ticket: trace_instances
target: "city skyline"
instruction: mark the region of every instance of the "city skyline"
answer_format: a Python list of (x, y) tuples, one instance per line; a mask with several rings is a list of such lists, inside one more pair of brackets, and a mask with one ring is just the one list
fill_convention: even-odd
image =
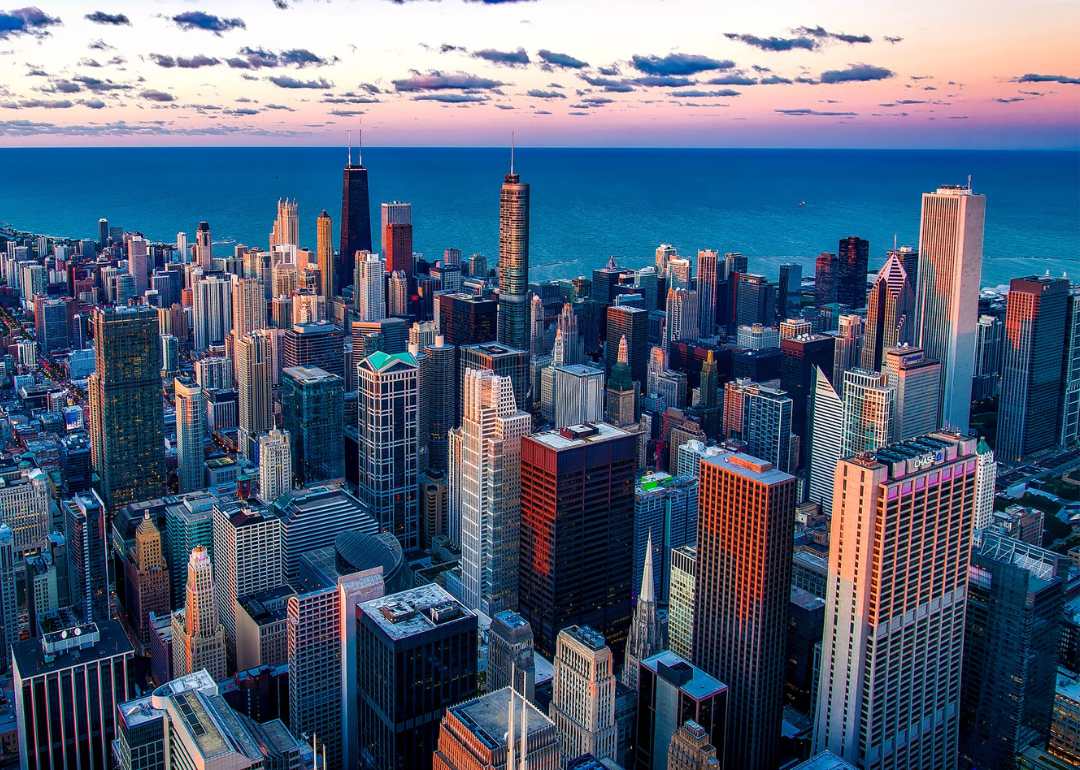
[[(826, 4), (810, 13), (791, 2), (731, 9), (688, 0), (637, 0), (616, 17), (603, 4), (571, 4), (567, 1), (310, 3), (306, 0), (237, 0), (223, 5), (181, 4), (154, 6), (120, 0), (100, 9), (70, 0), (57, 0), (36, 8), (0, 12), (0, 40), (16, 63), (0, 90), (0, 134), (16, 146), (107, 145), (342, 145), (349, 129), (358, 145), (361, 119), (370, 146), (501, 146), (514, 128), (523, 146), (627, 146), (1077, 148), (1075, 97), (1080, 80), (1070, 42), (1080, 35), (1080, 12), (1068, 2), (1045, 2), (1037, 11), (998, 1), (991, 10), (970, 0), (943, 6), (869, 8)], [(354, 30), (383, 31), (358, 43)], [(612, 33), (601, 38), (586, 32), (599, 27)]]

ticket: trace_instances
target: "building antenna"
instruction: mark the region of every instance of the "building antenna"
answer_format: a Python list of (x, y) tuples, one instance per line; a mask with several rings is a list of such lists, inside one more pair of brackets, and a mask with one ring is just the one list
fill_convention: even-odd
[(348, 157), (347, 166), (351, 166), (351, 152), (352, 148), (351, 133), (351, 129), (348, 132)]
[(511, 168), (510, 172), (512, 176), (514, 172), (514, 160), (515, 138), (515, 133), (512, 129), (511, 146)]
[(897, 234), (894, 233), (894, 253), (897, 249)]
[(971, 184), (972, 176), (970, 173), (968, 176), (968, 187), (969, 191), (971, 188)]
[(358, 150), (358, 165), (362, 167), (362, 117), (359, 120), (360, 125), (359, 129)]

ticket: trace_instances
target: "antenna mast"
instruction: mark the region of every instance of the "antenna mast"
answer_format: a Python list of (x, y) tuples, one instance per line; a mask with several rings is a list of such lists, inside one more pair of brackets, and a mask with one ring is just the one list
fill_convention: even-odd
[(511, 176), (514, 172), (514, 160), (515, 138), (515, 133), (516, 132), (512, 131), (511, 150)]
[(347, 166), (351, 166), (351, 151), (352, 147), (351, 134), (351, 129), (348, 132), (348, 155)]
[(360, 125), (359, 129), (358, 150), (358, 165), (362, 167), (362, 118), (359, 119)]

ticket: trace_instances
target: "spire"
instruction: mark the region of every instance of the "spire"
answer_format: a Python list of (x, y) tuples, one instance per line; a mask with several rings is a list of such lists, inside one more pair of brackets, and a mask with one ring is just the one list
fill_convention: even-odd
[(513, 175), (514, 173), (514, 161), (515, 139), (515, 133), (516, 132), (512, 131), (511, 136), (511, 155), (510, 174)]
[[(626, 336), (622, 335), (620, 340), (617, 359), (617, 363), (623, 363), (628, 365), (628, 349)], [(709, 354), (710, 358), (712, 354), (710, 350)]]
[(655, 604), (656, 602), (653, 573), (653, 551), (651, 537), (651, 527), (648, 536), (646, 553), (642, 576), (642, 584), (638, 599), (639, 604), (645, 602)]
[(348, 158), (347, 162), (346, 167), (350, 167), (352, 165), (351, 161), (352, 157), (351, 153), (352, 149), (352, 144), (351, 129), (348, 132)]
[(360, 126), (358, 130), (358, 166), (362, 166), (362, 117), (360, 120)]
[(561, 329), (557, 329), (552, 355), (553, 359), (553, 366), (563, 366), (565, 362), (565, 343), (563, 338)]

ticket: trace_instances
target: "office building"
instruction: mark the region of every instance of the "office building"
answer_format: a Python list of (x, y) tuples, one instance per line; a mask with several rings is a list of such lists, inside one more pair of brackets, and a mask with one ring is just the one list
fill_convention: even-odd
[(458, 293), (438, 294), (437, 300), (438, 306), (437, 318), (439, 330), (449, 345), (470, 345), (495, 341), (497, 337), (497, 321), (498, 307), (495, 301), (478, 295)]
[(733, 767), (766, 769), (775, 766), (781, 727), (784, 663), (784, 640), (789, 596), (796, 489), (795, 478), (774, 468), (772, 464), (744, 454), (725, 452), (701, 462), (697, 549), (697, 607), (694, 631), (694, 663), (731, 688), (729, 731), (740, 738), (732, 743), (729, 754)]
[(106, 515), (103, 504), (96, 492), (78, 493), (71, 499), (62, 503), (67, 575), (68, 598), (75, 612), (84, 623), (107, 621), (110, 617), (106, 525)]
[(817, 684), (817, 666), (824, 629), (826, 604), (823, 598), (797, 586), (793, 577), (786, 635), (785, 660), (785, 703), (801, 714), (812, 715)]
[(657, 595), (654, 587), (652, 534), (647, 538), (646, 551), (639, 592), (629, 633), (621, 680), (630, 689), (637, 690), (639, 685), (638, 672), (638, 664), (663, 648), (664, 644), (660, 623), (657, 613)]
[(554, 427), (559, 428), (589, 422), (602, 420), (604, 416), (604, 371), (584, 365), (554, 366), (555, 383), (554, 416)]
[(643, 388), (646, 384), (649, 349), (648, 338), (648, 311), (625, 305), (618, 305), (607, 308), (606, 374), (609, 379), (613, 368), (618, 359), (618, 348), (620, 340), (625, 337), (627, 341), (627, 359), (631, 372), (631, 378)]
[(625, 335), (620, 338), (617, 361), (611, 369), (605, 393), (604, 420), (617, 427), (624, 427), (634, 424), (637, 416), (637, 398), (639, 391), (639, 386), (633, 382), (628, 360), (628, 347)]
[(177, 377), (174, 381), (174, 398), (176, 414), (177, 478), (180, 494), (202, 489), (205, 485), (205, 453), (204, 449), (205, 429), (205, 415), (202, 388), (186, 377)]
[(888, 384), (896, 390), (894, 413), (894, 431), (892, 441), (906, 441), (935, 431), (939, 428), (938, 412), (940, 380), (940, 362), (926, 358), (921, 348), (902, 347), (884, 349), (880, 370), (887, 378)]
[(352, 280), (355, 255), (359, 252), (369, 252), (373, 250), (371, 230), (368, 173), (367, 168), (362, 165), (362, 158), (359, 152), (356, 165), (352, 161), (352, 152), (350, 147), (348, 161), (344, 169), (343, 178), (342, 210), (340, 222), (340, 245), (336, 272), (341, 283)]
[(449, 432), (457, 423), (458, 366), (457, 361), (457, 349), (446, 342), (445, 336), (437, 335), (433, 343), (420, 348), (426, 353), (422, 361), (425, 393), (422, 398), (426, 408), (428, 433), (426, 437), (429, 470), (444, 472), (448, 471), (448, 450)]
[(404, 548), (417, 547), (419, 536), (418, 487), (419, 479), (419, 365), (412, 355), (405, 353), (391, 355), (377, 351), (358, 364), (358, 401), (359, 497), (382, 530), (393, 533)]
[(271, 234), (270, 247), (288, 245), (299, 247), (298, 205), (296, 201), (287, 199), (277, 201), (277, 218), (274, 223)]
[[(522, 440), (519, 612), (532, 627), (538, 654), (548, 657), (554, 655), (557, 632), (570, 625), (588, 625), (602, 633), (620, 657), (629, 631), (631, 607), (634, 489), (637, 447), (635, 435), (602, 423), (535, 434)], [(595, 579), (597, 575), (606, 575), (604, 582)]]
[(976, 328), (976, 342), (972, 396), (972, 401), (983, 401), (996, 398), (1000, 393), (1004, 337), (1004, 323), (998, 315), (980, 315)]
[[(836, 469), (832, 517), (826, 617), (815, 720), (815, 751), (828, 750), (865, 768), (953, 768), (958, 746), (964, 615), (968, 580), (976, 459), (976, 439), (939, 433), (879, 449), (874, 454), (842, 459)], [(922, 632), (914, 634), (911, 624), (894, 621), (907, 612)], [(908, 564), (924, 565), (922, 569), (909, 569)]]
[(214, 597), (215, 588), (211, 560), (205, 548), (198, 546), (191, 552), (187, 567), (187, 580), (184, 606), (183, 611), (174, 613), (172, 619), (173, 676), (183, 676), (206, 669), (215, 682), (223, 680), (226, 675), (226, 652), (225, 629), (219, 621), (218, 607)]
[(37, 340), (43, 353), (48, 355), (54, 352), (66, 349), (70, 346), (68, 311), (68, 303), (60, 299), (48, 299), (46, 294), (34, 296), (35, 328)]
[(273, 428), (271, 384), (272, 351), (269, 336), (253, 333), (238, 338), (235, 343), (236, 369), (236, 382), (238, 394), (238, 430), (237, 441), (240, 455), (246, 459), (254, 459), (259, 434)]
[(972, 553), (968, 587), (963, 660), (960, 725), (960, 766), (965, 769), (986, 767), (1015, 768), (1015, 756), (1028, 745), (1040, 742), (1049, 734), (1057, 676), (1058, 649), (1070, 563), (1069, 557), (992, 532), (984, 532)]
[[(11, 645), (19, 640), (19, 610), (16, 591), (15, 554), (13, 532), (7, 524), (0, 523), (0, 652), (4, 657), (3, 669), (6, 670), (11, 657)], [(38, 604), (47, 604), (48, 600), (41, 602), (36, 601), (36, 583), (33, 566), (28, 563), (27, 572), (29, 587), (27, 602), (32, 629)], [(55, 594), (55, 568), (52, 572), (52, 593)], [(43, 606), (41, 611), (48, 611), (51, 607)], [(52, 566), (50, 557), (48, 566)]]
[(312, 551), (334, 545), (336, 538), (344, 532), (358, 532), (373, 536), (380, 531), (374, 521), (365, 511), (359, 500), (337, 485), (330, 484), (321, 486), (311, 486), (283, 494), (273, 505), (273, 513), (281, 521), (282, 573), (287, 582), (296, 582), (300, 572), (302, 555)]
[(343, 332), (331, 322), (325, 321), (306, 323), (295, 323), (284, 332), (282, 351), (282, 368), (296, 367), (318, 368), (338, 377), (344, 378), (344, 343)]
[(667, 294), (665, 332), (666, 330), (666, 347), (670, 347), (671, 343), (679, 341), (693, 342), (701, 336), (698, 314), (699, 309), (696, 291), (690, 291), (686, 289), (669, 289)]
[(857, 315), (840, 315), (837, 322), (837, 332), (831, 335), (834, 339), (833, 379), (842, 387), (844, 373), (850, 369), (860, 367), (863, 342), (864, 325), (862, 317)]
[(318, 368), (294, 367), (282, 371), (282, 423), (292, 440), (293, 475), (299, 485), (344, 477), (343, 433), (344, 417), (344, 384), (342, 378)]
[(982, 261), (985, 197), (972, 191), (970, 187), (939, 187), (936, 193), (923, 193), (916, 295), (916, 332), (914, 341), (929, 357), (941, 363), (940, 416), (943, 427), (964, 433), (968, 430)]
[(807, 408), (810, 395), (814, 387), (815, 368), (820, 368), (825, 376), (835, 383), (833, 372), (834, 346), (836, 341), (831, 337), (819, 334), (813, 334), (793, 338), (781, 339), (781, 353), (780, 386), (792, 400), (792, 432), (804, 439), (807, 437)]
[(890, 385), (887, 375), (861, 369), (854, 369), (844, 373), (843, 410), (840, 456), (845, 457), (873, 451), (892, 442), (894, 430), (894, 413), (896, 398), (896, 388)]
[(521, 441), (531, 430), (531, 417), (516, 407), (511, 378), (496, 376), (491, 371), (467, 369), (462, 384), (463, 424), (450, 432), (449, 473), (449, 529), (451, 538), (461, 546), (462, 600), (466, 606), (491, 616), (499, 611), (517, 609), (520, 512)]
[(319, 293), (328, 299), (339, 295), (337, 266), (335, 262), (333, 244), (333, 233), (332, 220), (324, 208), (317, 220), (317, 236), (316, 257), (319, 273)]
[(866, 308), (869, 241), (853, 236), (840, 240), (838, 251), (838, 267), (836, 301), (852, 309)]
[(230, 661), (236, 661), (236, 639), (235, 602), (238, 597), (274, 588), (282, 584), (282, 523), (268, 508), (250, 499), (239, 503), (217, 503), (213, 507), (214, 559), (217, 578), (214, 587), (218, 615), (226, 633), (226, 646)]
[(779, 278), (777, 288), (777, 317), (786, 318), (801, 311), (802, 293), (801, 295), (802, 267), (800, 263), (782, 263), (779, 268)]
[(548, 713), (560, 733), (562, 758), (566, 762), (587, 753), (599, 758), (615, 758), (617, 737), (615, 718), (615, 700), (616, 684), (613, 655), (602, 634), (587, 626), (573, 625), (559, 631), (553, 662), (552, 700)]
[[(42, 470), (34, 468), (19, 471), (18, 475), (7, 474), (0, 486), (0, 518), (12, 531), (16, 559), (22, 560), (28, 552), (40, 549), (51, 531), (51, 508), (52, 496), (49, 478)], [(68, 482), (69, 494), (88, 491), (90, 476), (84, 441), (78, 438), (66, 437), (60, 448), (61, 467), (66, 475), (70, 473), (72, 478)], [(85, 480), (81, 479), (78, 470), (85, 462)]]
[(387, 313), (386, 302), (386, 261), (377, 254), (363, 253), (357, 256), (355, 264), (355, 273), (353, 285), (355, 310), (361, 321), (376, 321), (386, 317)]
[(274, 429), (258, 435), (258, 458), (259, 498), (269, 506), (281, 496), (293, 488), (293, 479), (292, 440), (288, 431)]
[(171, 584), (171, 607), (183, 604), (186, 588), (186, 566), (192, 550), (197, 546), (204, 546), (213, 560), (213, 506), (221, 500), (211, 492), (196, 492), (165, 499), (165, 534), (166, 552)]
[[(430, 584), (362, 603), (356, 613), (357, 672), (364, 672), (356, 678), (358, 741), (361, 766), (384, 770), (402, 767), (430, 770), (437, 743), (440, 719), (447, 708), (477, 693), (478, 617), (437, 585)], [(396, 688), (386, 683), (405, 681), (405, 677), (425, 682), (424, 688)]]
[(710, 738), (705, 728), (691, 720), (687, 720), (680, 728), (673, 733), (666, 758), (666, 767), (670, 770), (709, 770), (722, 767), (721, 760), (717, 758), (717, 750), (710, 742)]
[(640, 662), (640, 685), (637, 696), (637, 736), (635, 770), (666, 770), (669, 766), (669, 747), (681, 732), (694, 730), (696, 740), (714, 748), (717, 764), (700, 766), (704, 769), (724, 767), (725, 749), (727, 744), (729, 700), (728, 687), (673, 652), (660, 651)]
[(880, 370), (883, 362), (883, 354), (886, 349), (905, 345), (912, 342), (915, 322), (914, 312), (915, 300), (913, 287), (901, 260), (894, 254), (880, 270), (867, 298), (867, 312), (860, 367), (865, 369)]
[[(983, 530), (991, 525), (995, 514), (994, 507), (996, 488), (997, 466), (994, 452), (986, 442), (984, 438), (980, 438), (977, 449), (975, 496), (973, 517), (975, 530)], [(1039, 539), (1042, 534), (1040, 525)]]
[(500, 376), (510, 377), (513, 383), (515, 403), (521, 408), (528, 403), (529, 367), (529, 359), (527, 351), (523, 349), (514, 349), (498, 343), (488, 343), (473, 345), (462, 345), (459, 349), (459, 383), (464, 383), (466, 369), (489, 370)]
[(814, 298), (816, 307), (821, 308), (829, 304), (837, 302), (840, 266), (838, 256), (832, 253), (824, 252), (817, 257), (815, 265), (815, 291)]
[(558, 770), (563, 767), (559, 750), (560, 739), (559, 732), (551, 720), (519, 694), (506, 687), (448, 709), (442, 720), (433, 765), (434, 770), (492, 770), (515, 767), (519, 761), (533, 770)]
[(1059, 444), (1067, 446), (1080, 439), (1080, 287), (1072, 286), (1067, 300), (1064, 340), (1064, 354), (1061, 378), (1061, 411)]
[(689, 659), (693, 654), (693, 635), (696, 600), (696, 576), (697, 550), (695, 545), (686, 545), (671, 549), (670, 556), (670, 575), (668, 583), (668, 645), (670, 650), (684, 659)]
[(385, 256), (385, 271), (391, 272), (402, 271), (411, 277), (413, 273), (413, 233), (411, 217), (411, 204), (397, 201), (381, 204), (382, 250)]
[(715, 333), (716, 321), (716, 309), (718, 298), (718, 253), (714, 250), (698, 250), (697, 289), (700, 307), (699, 314), (700, 334), (705, 337), (711, 337)]
[(737, 346), (750, 350), (759, 350), (779, 347), (779, 332), (777, 327), (773, 326), (766, 327), (758, 323), (750, 326), (739, 326), (736, 332)]
[(1005, 337), (996, 449), (998, 455), (1010, 462), (1017, 462), (1028, 455), (1054, 446), (1059, 440), (1062, 384), (1062, 363), (1064, 352), (1066, 313), (1069, 296), (1069, 284), (1066, 278), (1032, 277), (1012, 279), (1008, 296), (1004, 335)]
[(106, 770), (113, 767), (112, 743), (116, 735), (116, 706), (130, 698), (129, 666), (133, 657), (133, 649), (119, 622), (104, 619), (99, 623), (86, 623), (69, 627), (52, 621), (41, 637), (18, 642), (12, 645), (14, 705), (21, 769), (42, 768), (81, 768), (85, 770)]
[(164, 422), (161, 389), (158, 322), (152, 307), (96, 309), (92, 317), (95, 343), (95, 369), (88, 382), (91, 422), (91, 440), (92, 460), (100, 481), (99, 488), (106, 505), (113, 513), (128, 503), (160, 497), (165, 489)]
[(793, 402), (783, 390), (755, 384), (745, 390), (742, 439), (746, 444), (746, 451), (753, 456), (765, 460), (782, 472), (792, 472), (797, 464), (797, 452), (794, 458), (791, 447)]
[(698, 506), (698, 484), (696, 476), (683, 475), (675, 476), (662, 472), (647, 473), (636, 482), (634, 502), (634, 548), (632, 586), (642, 585), (646, 561), (653, 560), (652, 594), (662, 603), (668, 602), (667, 590), (670, 574), (668, 556), (673, 549), (694, 544), (696, 537)]
[(516, 611), (504, 610), (492, 615), (488, 637), (488, 651), (486, 681), (486, 691), (493, 692), (506, 687), (511, 687), (530, 701), (534, 700), (535, 680), (534, 639), (531, 627)]
[(169, 571), (165, 560), (161, 534), (147, 512), (136, 528), (134, 549), (125, 555), (124, 566), (126, 582), (126, 607), (129, 626), (141, 650), (145, 652), (151, 636), (150, 613), (161, 615), (168, 613), (171, 607), (171, 587)]

